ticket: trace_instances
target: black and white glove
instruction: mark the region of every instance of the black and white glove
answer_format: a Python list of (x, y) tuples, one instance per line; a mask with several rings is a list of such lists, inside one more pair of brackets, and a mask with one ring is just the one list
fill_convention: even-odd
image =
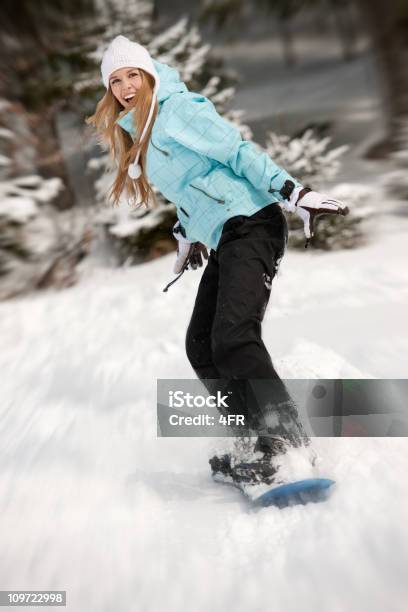
[(173, 270), (175, 274), (179, 274), (190, 266), (194, 270), (203, 265), (203, 257), (208, 260), (208, 255), (207, 248), (201, 242), (191, 242), (185, 237), (185, 233), (179, 221), (178, 221), (173, 228), (173, 236), (178, 240), (177, 257)]
[(297, 187), (293, 191), (289, 199), (283, 201), (283, 208), (289, 212), (295, 212), (302, 220), (304, 224), (304, 230), (307, 241), (306, 242), (306, 248), (310, 240), (314, 235), (314, 223), (317, 217), (324, 214), (337, 215), (346, 216), (349, 212), (348, 207), (342, 202), (334, 198), (330, 198), (328, 195), (313, 191), (307, 188)]

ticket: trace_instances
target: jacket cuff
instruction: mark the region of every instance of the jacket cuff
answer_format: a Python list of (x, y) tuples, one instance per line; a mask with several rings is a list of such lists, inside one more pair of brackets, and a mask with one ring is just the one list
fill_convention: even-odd
[(298, 180), (292, 177), (287, 171), (283, 170), (271, 179), (270, 186), (268, 191), (274, 195), (281, 202), (285, 201), (287, 202), (280, 192), (284, 185), (286, 181), (290, 181), (294, 183), (295, 187), (294, 192), (299, 188), (298, 192), (304, 187)]

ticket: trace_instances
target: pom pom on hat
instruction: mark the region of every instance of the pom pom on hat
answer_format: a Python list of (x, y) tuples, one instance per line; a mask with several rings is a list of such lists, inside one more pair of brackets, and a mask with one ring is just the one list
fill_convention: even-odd
[(130, 178), (134, 180), (138, 179), (141, 175), (141, 173), (142, 173), (140, 164), (133, 162), (135, 163), (130, 164), (128, 168), (128, 174)]

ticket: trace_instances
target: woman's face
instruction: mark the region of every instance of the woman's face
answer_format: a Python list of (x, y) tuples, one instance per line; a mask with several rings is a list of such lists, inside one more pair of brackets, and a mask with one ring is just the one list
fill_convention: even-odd
[(142, 78), (141, 71), (136, 68), (122, 68), (117, 70), (110, 75), (109, 81), (112, 92), (115, 97), (125, 109), (131, 107), (131, 101), (135, 94), (140, 88), (142, 84)]

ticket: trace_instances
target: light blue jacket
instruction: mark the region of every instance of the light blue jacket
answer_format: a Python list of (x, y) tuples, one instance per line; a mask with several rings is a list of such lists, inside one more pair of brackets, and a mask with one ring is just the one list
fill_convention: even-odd
[[(152, 131), (147, 153), (146, 171), (148, 178), (168, 200), (175, 204), (178, 218), (185, 229), (187, 238), (192, 241), (198, 241), (216, 250), (225, 221), (237, 215), (250, 216), (269, 204), (283, 200), (279, 192), (286, 180), (291, 180), (298, 186), (299, 182), (273, 162), (267, 154), (259, 151), (252, 142), (243, 140), (238, 129), (218, 114), (212, 102), (202, 95), (188, 91), (175, 69), (153, 60), (160, 79), (158, 94), (159, 109)], [(134, 137), (135, 133), (132, 110), (117, 121), (119, 125)]]

